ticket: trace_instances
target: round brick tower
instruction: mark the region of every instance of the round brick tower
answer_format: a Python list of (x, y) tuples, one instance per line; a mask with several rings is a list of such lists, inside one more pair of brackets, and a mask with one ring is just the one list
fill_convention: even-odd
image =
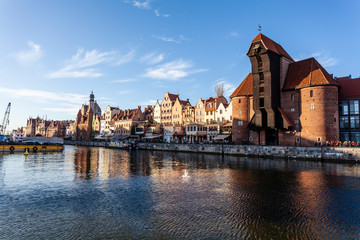
[(313, 86), (300, 89), (301, 99), (301, 110), (300, 119), (302, 131), (301, 134), (301, 140), (303, 145), (312, 146), (320, 142), (323, 144), (327, 141), (337, 141), (339, 137), (338, 100), (338, 86), (328, 85), (326, 86)]

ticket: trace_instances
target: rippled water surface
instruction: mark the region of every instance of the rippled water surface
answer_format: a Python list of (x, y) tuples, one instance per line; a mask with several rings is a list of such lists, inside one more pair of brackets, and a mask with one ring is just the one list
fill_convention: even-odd
[(360, 166), (356, 165), (308, 162), (289, 160), (276, 160), (182, 153), (141, 151), (135, 152), (97, 148), (78, 147), (76, 152), (72, 146), (67, 146), (63, 153), (33, 154), (26, 157), (22, 154), (0, 155), (0, 239), (360, 239)]

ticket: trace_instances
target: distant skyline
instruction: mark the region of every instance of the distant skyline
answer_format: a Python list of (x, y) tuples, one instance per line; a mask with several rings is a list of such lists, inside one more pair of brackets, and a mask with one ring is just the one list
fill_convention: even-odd
[(204, 98), (215, 96), (214, 87), (217, 83), (223, 83), (225, 88), (225, 98), (229, 96), (252, 69), (246, 53), (253, 38), (259, 33), (257, 25), (261, 25), (262, 33), (281, 45), (295, 61), (315, 57), (329, 73), (337, 77), (351, 75), (359, 78), (360, 72), (358, 56), (360, 51), (355, 43), (360, 42), (360, 1), (300, 1), (296, 2), (284, 1), (216, 1), (146, 0), (90, 1), (86, 0), (68, 1), (47, 1), (43, 0), (25, 1), (0, 0), (0, 33), (1, 37), (0, 52), (0, 119), (1, 125), (8, 102), (12, 103), (8, 131), (24, 125), (29, 117), (46, 117), (53, 120), (74, 120), (81, 105), (87, 102), (91, 91), (95, 93), (95, 98), (103, 112), (107, 105), (118, 106), (122, 109), (155, 104), (157, 99), (161, 101), (166, 91), (179, 95), (182, 100), (190, 99), (191, 104), (195, 104), (199, 97)]

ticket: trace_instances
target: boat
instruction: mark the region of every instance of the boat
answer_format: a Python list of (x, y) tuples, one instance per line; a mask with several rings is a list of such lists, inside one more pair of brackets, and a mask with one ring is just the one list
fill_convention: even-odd
[(32, 138), (28, 137), (27, 138), (23, 138), (16, 142), (9, 141), (5, 141), (0, 143), (0, 153), (7, 153), (24, 152), (27, 150), (28, 153), (43, 152), (56, 152), (63, 151), (64, 147), (64, 144), (63, 139), (59, 138), (36, 137)]

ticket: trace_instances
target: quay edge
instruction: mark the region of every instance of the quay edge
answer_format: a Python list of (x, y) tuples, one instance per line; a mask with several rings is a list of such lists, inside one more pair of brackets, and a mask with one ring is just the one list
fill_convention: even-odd
[[(360, 147), (312, 147), (278, 146), (239, 145), (213, 144), (178, 144), (156, 143), (138, 143), (138, 150), (152, 150), (167, 151), (184, 152), (203, 153), (218, 154), (238, 156), (248, 156), (259, 157), (276, 158), (297, 159), (301, 159), (315, 161), (324, 161), (344, 163), (360, 163)], [(106, 147), (108, 142), (79, 141), (65, 141), (65, 144), (72, 145)]]

